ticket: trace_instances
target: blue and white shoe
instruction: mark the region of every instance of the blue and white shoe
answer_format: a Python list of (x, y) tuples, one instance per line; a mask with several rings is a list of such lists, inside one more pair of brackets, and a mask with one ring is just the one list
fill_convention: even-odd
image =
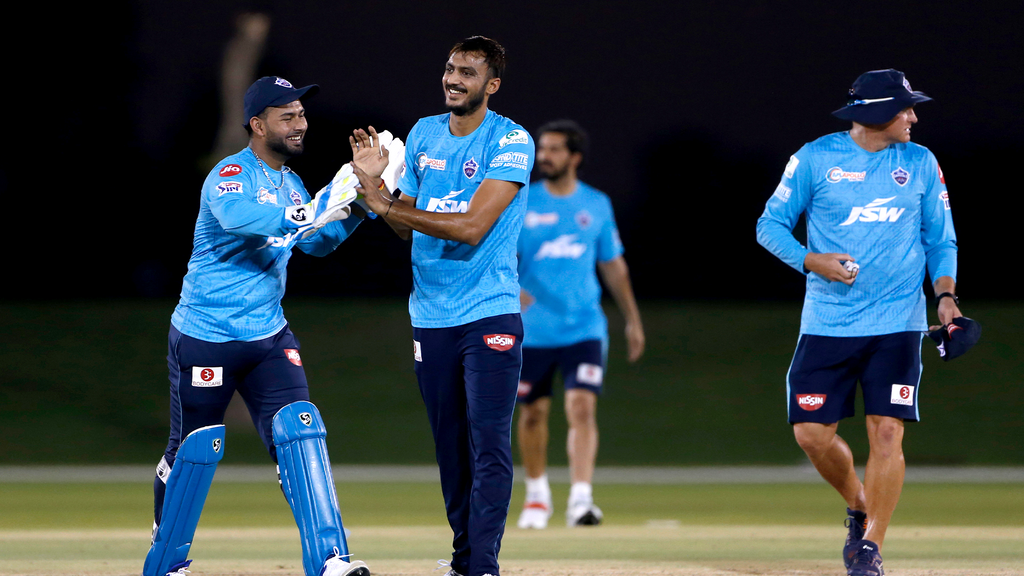
[(857, 548), (853, 556), (851, 564), (848, 570), (848, 576), (884, 576), (883, 561), (879, 551), (878, 545), (871, 541), (862, 539), (858, 543)]
[(863, 538), (866, 530), (867, 518), (866, 513), (847, 508), (847, 512), (848, 516), (845, 522), (848, 532), (843, 551), (843, 558), (845, 567), (849, 569), (852, 563), (853, 557), (857, 550), (857, 545)]

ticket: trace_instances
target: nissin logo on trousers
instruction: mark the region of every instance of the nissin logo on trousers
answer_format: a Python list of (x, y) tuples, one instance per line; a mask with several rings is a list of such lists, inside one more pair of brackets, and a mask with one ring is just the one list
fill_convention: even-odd
[(820, 409), (826, 401), (827, 395), (823, 394), (797, 394), (796, 397), (798, 406), (805, 411), (814, 411)]
[(430, 212), (447, 213), (466, 213), (468, 210), (468, 201), (461, 201), (452, 199), (464, 192), (464, 189), (456, 191), (453, 191), (442, 198), (430, 198), (426, 211)]
[(484, 342), (490, 348), (497, 351), (506, 351), (512, 348), (515, 343), (515, 336), (506, 334), (492, 334), (483, 336)]
[(888, 207), (881, 206), (893, 200), (897, 197), (889, 197), (891, 198), (877, 199), (874, 200), (864, 207), (854, 207), (846, 221), (839, 225), (844, 226), (849, 225), (856, 221), (865, 222), (896, 222), (904, 212), (906, 208)]

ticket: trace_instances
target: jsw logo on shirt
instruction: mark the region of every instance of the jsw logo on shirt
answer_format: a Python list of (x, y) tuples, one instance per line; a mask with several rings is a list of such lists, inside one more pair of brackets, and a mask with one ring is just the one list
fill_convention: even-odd
[(896, 222), (906, 208), (888, 207), (881, 206), (893, 200), (897, 197), (891, 197), (889, 198), (880, 198), (874, 200), (864, 207), (853, 207), (849, 216), (840, 226), (846, 226), (851, 224), (856, 221), (867, 222)]
[(464, 192), (464, 189), (451, 192), (442, 198), (430, 198), (426, 211), (430, 212), (449, 213), (466, 213), (468, 210), (468, 201), (463, 201), (453, 200), (453, 198)]
[(577, 237), (574, 233), (560, 236), (554, 240), (544, 242), (536, 254), (534, 260), (542, 260), (548, 258), (562, 258), (577, 259), (583, 255), (586, 250), (586, 245), (575, 241)]

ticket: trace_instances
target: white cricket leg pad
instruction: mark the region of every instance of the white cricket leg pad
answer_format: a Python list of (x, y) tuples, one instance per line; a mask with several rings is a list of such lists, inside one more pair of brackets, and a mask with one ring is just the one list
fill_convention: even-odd
[(151, 547), (144, 564), (143, 576), (165, 576), (174, 568), (187, 567), (187, 558), (195, 531), (218, 463), (222, 459), (225, 430), (224, 425), (216, 425), (197, 429), (188, 435), (178, 449), (174, 464), (167, 479), (160, 524), (156, 529)]
[(302, 539), (303, 565), (306, 576), (319, 576), (326, 560), (338, 551), (338, 556), (345, 557), (349, 555), (325, 441), (326, 430), (318, 409), (311, 402), (299, 401), (285, 406), (273, 417), (273, 435), (276, 448), (281, 486), (291, 508)]

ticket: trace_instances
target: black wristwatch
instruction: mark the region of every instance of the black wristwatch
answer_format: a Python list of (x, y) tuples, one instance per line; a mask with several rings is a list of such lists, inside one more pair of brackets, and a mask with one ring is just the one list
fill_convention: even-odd
[(943, 297), (947, 297), (951, 298), (954, 302), (955, 305), (959, 306), (959, 298), (954, 294), (949, 292), (945, 292), (936, 296), (936, 305), (938, 305)]

